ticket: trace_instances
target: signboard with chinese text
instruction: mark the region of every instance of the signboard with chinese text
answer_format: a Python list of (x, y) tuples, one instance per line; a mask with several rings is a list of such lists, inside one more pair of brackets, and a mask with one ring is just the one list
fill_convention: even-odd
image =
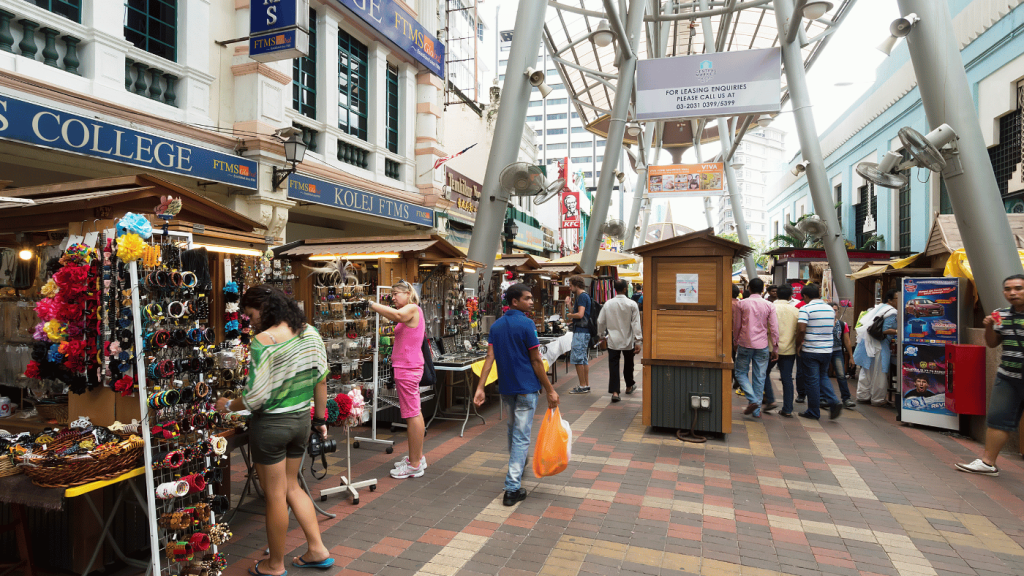
[(479, 200), (482, 194), (482, 185), (445, 165), (446, 183), (451, 191), (449, 199), (453, 204), (448, 210), (449, 214), (457, 216), (459, 220), (463, 220), (470, 224), (474, 224), (479, 205)]

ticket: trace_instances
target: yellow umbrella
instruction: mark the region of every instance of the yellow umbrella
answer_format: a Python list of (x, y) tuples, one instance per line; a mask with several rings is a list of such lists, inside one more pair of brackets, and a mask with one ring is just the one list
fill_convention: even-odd
[(628, 280), (640, 279), (642, 275), (639, 271), (621, 268), (618, 268), (617, 272), (619, 278), (630, 279)]
[[(629, 264), (634, 264), (638, 260), (633, 256), (615, 252), (599, 250), (596, 263), (597, 266), (611, 266)], [(580, 264), (582, 253), (576, 253), (551, 261), (551, 264)]]
[[(496, 364), (492, 366), (491, 371), (485, 384), (485, 387), (497, 381), (498, 375), (498, 369)], [(474, 374), (479, 377), (485, 362), (485, 360), (480, 360), (472, 365), (471, 368)], [(546, 372), (549, 368), (549, 364), (547, 360), (542, 359)]]

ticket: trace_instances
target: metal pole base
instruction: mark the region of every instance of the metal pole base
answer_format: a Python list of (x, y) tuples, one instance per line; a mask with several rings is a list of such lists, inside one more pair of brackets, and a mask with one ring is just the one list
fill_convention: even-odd
[(350, 483), (346, 476), (341, 476), (340, 479), (341, 482), (339, 487), (325, 489), (320, 492), (320, 501), (326, 501), (328, 496), (340, 493), (348, 493), (352, 499), (352, 504), (359, 505), (359, 495), (357, 490), (361, 488), (369, 487), (371, 492), (376, 490), (377, 486), (377, 479), (366, 480), (353, 483)]

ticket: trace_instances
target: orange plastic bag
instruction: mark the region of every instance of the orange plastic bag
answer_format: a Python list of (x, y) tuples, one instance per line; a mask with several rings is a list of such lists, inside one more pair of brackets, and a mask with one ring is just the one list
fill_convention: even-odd
[(571, 448), (572, 432), (567, 421), (563, 420), (557, 407), (547, 411), (538, 433), (533, 463), (533, 470), (537, 477), (553, 476), (562, 472), (566, 469), (571, 458)]

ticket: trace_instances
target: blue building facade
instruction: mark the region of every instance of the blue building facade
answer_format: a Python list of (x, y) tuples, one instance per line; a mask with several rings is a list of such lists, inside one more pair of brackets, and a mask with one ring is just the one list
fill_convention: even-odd
[[(820, 136), (833, 202), (845, 238), (858, 250), (873, 239), (873, 248), (916, 253), (923, 250), (935, 215), (953, 213), (940, 175), (916, 168), (906, 171), (910, 184), (899, 190), (877, 187), (860, 177), (853, 168), (862, 161), (880, 162), (887, 150), (902, 152), (896, 132), (905, 125), (926, 134), (928, 125), (905, 42), (901, 42), (878, 68), (874, 85)], [(948, 0), (964, 65), (999, 189), (975, 192), (1001, 194), (1007, 212), (1024, 212), (1024, 181), (1022, 177), (1022, 116), (1024, 112), (1024, 4), (1021, 0)], [(787, 170), (768, 194), (769, 236), (785, 234), (783, 224), (815, 211), (805, 177), (793, 177)], [(799, 155), (790, 161), (790, 168), (803, 159)]]

